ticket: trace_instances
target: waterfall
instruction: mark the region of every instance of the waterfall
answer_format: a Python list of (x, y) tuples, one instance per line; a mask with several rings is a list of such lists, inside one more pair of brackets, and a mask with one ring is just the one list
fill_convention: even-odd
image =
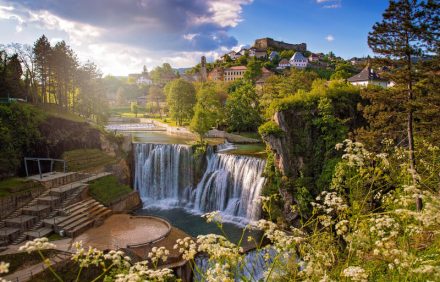
[[(258, 250), (252, 250), (245, 254), (242, 263), (237, 265), (235, 269), (231, 269), (236, 281), (242, 281), (244, 276), (250, 281), (260, 281), (264, 278), (264, 274), (271, 266), (277, 253), (272, 247), (264, 249)], [(197, 266), (198, 272), (194, 272), (194, 277), (193, 281), (202, 282), (206, 281), (200, 273), (206, 274), (209, 266), (215, 263), (215, 261), (209, 261), (207, 256), (200, 255), (195, 257), (195, 263)], [(269, 256), (266, 261), (265, 256)]]
[(184, 207), (196, 213), (203, 213), (213, 211), (220, 211), (225, 220), (244, 223), (259, 220), (261, 207), (256, 201), (260, 195), (265, 179), (262, 175), (265, 164), (264, 160), (251, 157), (215, 153), (208, 149), (207, 157), (207, 166), (199, 183), (195, 183), (194, 171), (195, 167), (191, 146), (179, 145), (137, 144), (135, 150), (135, 188), (139, 192), (145, 207), (152, 206), (158, 206), (164, 208), (179, 206)]

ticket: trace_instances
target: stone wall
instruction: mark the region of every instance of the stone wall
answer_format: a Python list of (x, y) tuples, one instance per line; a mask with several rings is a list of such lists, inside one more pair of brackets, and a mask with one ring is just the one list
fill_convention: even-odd
[(142, 204), (138, 191), (134, 191), (116, 200), (110, 204), (109, 203), (109, 207), (113, 212), (120, 213), (129, 212), (142, 206)]
[(2, 219), (6, 218), (6, 217), (17, 209), (22, 207), (28, 203), (35, 198), (42, 194), (45, 190), (44, 188), (34, 188), (34, 189), (27, 191), (14, 194), (10, 196), (2, 197), (0, 199), (0, 219)]
[(263, 38), (261, 39), (257, 39), (254, 44), (254, 47), (258, 49), (264, 49), (271, 48), (277, 50), (293, 50), (303, 52), (307, 50), (307, 46), (306, 43), (296, 44), (285, 43), (285, 42), (273, 40), (272, 38)]

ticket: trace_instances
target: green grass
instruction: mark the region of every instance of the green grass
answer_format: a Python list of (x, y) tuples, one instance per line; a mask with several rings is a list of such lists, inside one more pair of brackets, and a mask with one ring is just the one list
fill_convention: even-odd
[(243, 137), (250, 138), (254, 139), (261, 140), (261, 137), (259, 133), (257, 132), (240, 132), (242, 133), (233, 132), (233, 134), (239, 135)]
[(59, 106), (54, 104), (42, 104), (44, 105), (40, 105), (37, 107), (41, 109), (49, 116), (51, 116), (68, 120), (76, 122), (86, 122), (86, 119)]
[(243, 155), (261, 158), (266, 158), (267, 156), (266, 152), (266, 148), (264, 144), (236, 144), (236, 149), (227, 152), (228, 154)]
[(14, 178), (10, 178), (6, 179), (0, 181), (0, 197), (4, 197), (12, 195), (12, 194), (31, 190), (37, 188), (42, 187), (40, 183), (38, 182), (31, 181), (24, 178), (12, 177)]
[(130, 194), (133, 190), (129, 186), (125, 185), (119, 183), (118, 179), (115, 176), (111, 175), (96, 180), (92, 182), (89, 186), (89, 192), (92, 197), (105, 205), (109, 205), (109, 204), (125, 195)]
[(65, 239), (67, 238), (61, 236), (57, 233), (53, 233), (48, 236), (46, 237), (50, 240), (48, 241), (55, 241)]
[(100, 168), (116, 163), (116, 158), (113, 157), (98, 149), (79, 149), (77, 150), (67, 151), (63, 154), (62, 158), (67, 161), (67, 166), (69, 171), (93, 171)]

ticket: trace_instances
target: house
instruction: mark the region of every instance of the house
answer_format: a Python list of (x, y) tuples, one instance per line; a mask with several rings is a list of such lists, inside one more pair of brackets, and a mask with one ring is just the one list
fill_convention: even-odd
[(234, 81), (240, 79), (242, 79), (244, 76), (245, 71), (246, 73), (247, 67), (245, 66), (235, 66), (225, 69), (224, 70), (224, 81), (228, 82), (230, 81)]
[(288, 60), (284, 58), (279, 62), (279, 63), (277, 68), (280, 69), (290, 68), (291, 64), (290, 64), (289, 60)]
[(353, 85), (365, 87), (369, 85), (377, 85), (386, 88), (391, 86), (389, 82), (385, 80), (380, 78), (376, 72), (368, 65), (367, 65), (360, 73), (349, 78), (346, 80), (349, 82)]
[(308, 58), (309, 62), (314, 63), (314, 62), (318, 62), (320, 59), (320, 57), (316, 54), (312, 53)]
[(307, 67), (308, 65), (308, 60), (303, 54), (299, 52), (295, 52), (294, 54), (289, 61), (291, 66), (297, 68), (302, 69)]
[(266, 51), (267, 50), (262, 49), (258, 49), (254, 47), (253, 47), (249, 49), (249, 56), (252, 57), (261, 58), (265, 58), (267, 56)]
[(149, 76), (148, 72), (144, 73), (143, 73), (137, 78), (136, 83), (136, 84), (141, 85), (151, 85), (153, 83), (150, 77)]
[(269, 60), (272, 61), (279, 57), (279, 53), (275, 51), (271, 51), (270, 55), (269, 56)]

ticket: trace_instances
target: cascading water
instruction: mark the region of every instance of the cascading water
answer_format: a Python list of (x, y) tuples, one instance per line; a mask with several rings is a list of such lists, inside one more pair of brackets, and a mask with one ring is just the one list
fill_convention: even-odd
[(260, 206), (257, 201), (262, 189), (265, 179), (262, 175), (265, 164), (264, 160), (251, 157), (213, 153), (211, 149), (207, 152), (207, 167), (199, 183), (195, 184), (193, 151), (190, 146), (180, 145), (137, 144), (135, 150), (135, 187), (139, 192), (145, 206), (158, 206), (164, 208), (179, 206), (201, 213), (212, 211), (220, 211), (224, 219), (236, 222), (246, 223), (250, 221), (258, 220), (260, 216)]
[[(256, 250), (252, 250), (244, 255), (241, 264), (237, 265), (236, 269), (231, 269), (236, 281), (243, 281), (243, 277), (246, 277), (248, 281), (261, 281), (264, 277), (264, 272), (271, 268), (271, 266), (277, 253), (273, 248), (265, 248), (267, 249)], [(198, 271), (194, 272), (194, 277), (193, 281), (202, 282), (206, 281), (205, 277), (201, 275), (201, 273), (206, 274), (209, 267), (216, 263), (213, 261), (209, 261), (207, 256), (196, 256), (195, 262), (197, 266)]]

